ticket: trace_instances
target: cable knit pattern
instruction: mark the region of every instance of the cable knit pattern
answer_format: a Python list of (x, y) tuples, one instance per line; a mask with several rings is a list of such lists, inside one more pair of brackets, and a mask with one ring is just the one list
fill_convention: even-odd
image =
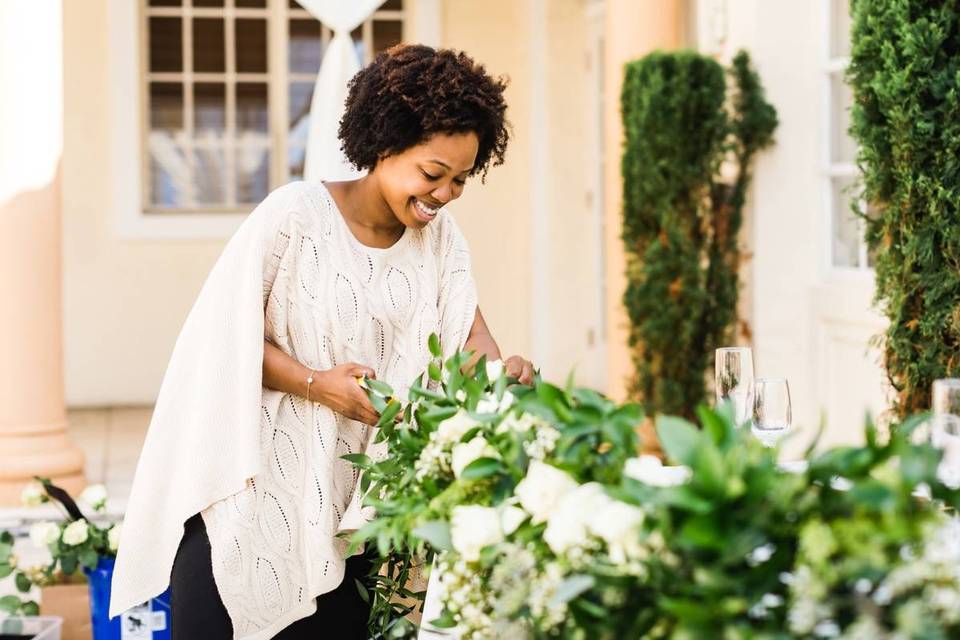
[[(268, 221), (263, 275), (264, 333), (276, 346), (308, 366), (321, 371), (349, 361), (371, 366), (404, 399), (409, 386), (428, 363), (428, 335), (437, 332), (446, 355), (464, 344), (477, 308), (468, 247), (453, 219), (443, 210), (424, 230), (408, 229), (390, 249), (364, 247), (354, 236), (322, 183), (302, 188), (302, 196)], [(297, 396), (263, 388), (259, 435), (260, 473), (248, 480), (246, 488), (209, 506), (202, 512), (211, 543), (215, 579), (238, 638), (270, 638), (292, 622), (315, 611), (314, 597), (337, 587), (343, 578), (346, 540), (336, 535), (359, 527), (372, 514), (362, 511), (357, 472), (340, 456), (360, 452), (382, 457), (383, 451), (371, 446), (373, 429)]]

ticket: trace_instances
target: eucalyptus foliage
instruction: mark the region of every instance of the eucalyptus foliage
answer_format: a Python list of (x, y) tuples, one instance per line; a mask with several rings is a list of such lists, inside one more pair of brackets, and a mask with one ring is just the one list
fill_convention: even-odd
[(521, 387), (481, 361), (475, 369), (463, 372), (469, 356), (459, 353), (442, 364), (438, 360), (412, 387), (405, 405), (383, 383), (371, 383), (369, 395), (383, 413), (379, 437), (388, 449), (382, 461), (350, 456), (362, 470), (366, 504), (377, 508), (377, 517), (356, 534), (352, 543), (376, 546), (382, 562), (374, 587), (363, 593), (374, 602), (373, 637), (411, 637), (415, 627), (405, 617), (424, 595), (410, 586), (411, 567), (435, 562), (444, 591), (438, 626), (457, 626), (461, 638), (567, 638), (571, 639), (672, 638), (815, 638), (844, 636), (877, 639), (901, 637), (947, 638), (960, 636), (960, 524), (944, 511), (960, 507), (960, 489), (943, 482), (941, 452), (928, 444), (913, 444), (910, 437), (920, 419), (908, 420), (883, 439), (868, 421), (862, 446), (807, 450), (800, 470), (780, 467), (776, 450), (765, 448), (734, 421), (731, 408), (698, 409), (699, 426), (679, 418), (659, 416), (656, 427), (672, 468), (649, 456), (636, 457), (636, 426), (643, 417), (637, 404), (618, 406), (590, 389), (560, 388), (538, 379), (532, 387)]
[(866, 237), (875, 260), (876, 300), (890, 322), (882, 342), (888, 379), (897, 393), (896, 410), (901, 416), (927, 408), (932, 380), (960, 375), (960, 151), (960, 14), (956, 3), (913, 0), (854, 0), (851, 5), (853, 19), (851, 63), (847, 74), (854, 96), (851, 133), (859, 145), (858, 164), (862, 173), (865, 201), (870, 203), (869, 215), (859, 211), (866, 223)]
[(627, 65), (621, 100), (625, 142), (621, 166), (623, 182), (623, 237), (627, 260), (627, 288), (623, 298), (630, 322), (629, 338), (636, 374), (631, 386), (649, 412), (692, 416), (693, 408), (705, 400), (705, 371), (714, 348), (731, 344), (737, 319), (738, 270), (744, 258), (737, 242), (755, 153), (771, 144), (778, 119), (745, 52), (738, 53), (727, 72), (712, 58), (692, 52), (654, 53)]

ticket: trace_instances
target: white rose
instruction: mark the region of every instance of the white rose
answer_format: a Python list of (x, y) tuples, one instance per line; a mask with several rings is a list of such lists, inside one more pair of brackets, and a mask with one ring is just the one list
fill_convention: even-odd
[(30, 527), (29, 536), (32, 542), (36, 547), (45, 548), (59, 539), (61, 533), (59, 525), (53, 522), (46, 521), (44, 522), (38, 522)]
[(454, 549), (467, 561), (477, 561), (482, 548), (503, 541), (503, 536), (498, 509), (474, 505), (454, 507), (451, 517), (451, 539)]
[(488, 360), (486, 363), (486, 374), (489, 381), (493, 382), (500, 378), (503, 372), (504, 368), (502, 360)]
[(459, 443), (454, 446), (451, 453), (451, 466), (455, 477), (459, 478), (464, 468), (477, 459), (484, 457), (498, 458), (499, 454), (487, 441), (483, 436), (478, 435), (466, 443)]
[(641, 456), (629, 459), (625, 462), (623, 471), (626, 476), (652, 486), (665, 487), (681, 485), (688, 481), (692, 474), (691, 470), (684, 466), (675, 466), (665, 467), (658, 457), (650, 455), (641, 455)]
[(476, 411), (477, 413), (486, 414), (498, 414), (503, 412), (510, 408), (516, 400), (511, 391), (505, 390), (499, 402), (496, 399), (495, 394), (490, 393), (486, 394), (479, 400)]
[(571, 548), (585, 545), (588, 539), (588, 527), (591, 520), (606, 507), (610, 500), (599, 483), (591, 482), (575, 488), (561, 497), (556, 507), (549, 516), (543, 538), (549, 547), (559, 556)]
[(65, 544), (73, 546), (79, 545), (85, 542), (89, 536), (89, 527), (87, 521), (82, 519), (70, 523), (63, 531), (62, 539)]
[(603, 508), (596, 512), (587, 527), (591, 533), (605, 542), (610, 559), (615, 563), (622, 563), (642, 557), (644, 550), (640, 540), (640, 533), (639, 529), (644, 520), (644, 512), (636, 506), (615, 500), (611, 500)]
[(21, 503), (25, 506), (37, 506), (48, 501), (48, 499), (44, 489), (39, 483), (30, 483), (24, 487), (21, 493)]
[(503, 532), (507, 535), (511, 534), (528, 518), (528, 514), (523, 509), (509, 505), (500, 509), (500, 521)]
[(107, 498), (107, 488), (102, 484), (96, 484), (85, 487), (78, 499), (88, 505), (96, 511), (100, 511), (105, 509)]
[(516, 487), (515, 494), (519, 499), (522, 507), (531, 514), (533, 523), (537, 524), (546, 521), (557, 505), (560, 499), (567, 493), (577, 488), (577, 484), (569, 475), (554, 467), (534, 459), (529, 465), (526, 476)]
[(122, 528), (122, 524), (117, 522), (108, 532), (108, 544), (111, 551), (116, 552), (119, 547)]
[(454, 443), (459, 442), (464, 435), (471, 429), (479, 424), (464, 411), (460, 410), (457, 414), (441, 422), (437, 429), (436, 436), (439, 443)]

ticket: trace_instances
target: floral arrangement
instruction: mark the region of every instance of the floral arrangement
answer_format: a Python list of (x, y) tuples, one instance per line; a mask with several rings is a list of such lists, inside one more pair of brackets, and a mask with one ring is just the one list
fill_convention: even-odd
[(735, 423), (728, 408), (698, 410), (700, 428), (678, 418), (660, 417), (656, 429), (672, 467), (651, 456), (637, 456), (640, 410), (635, 404), (617, 405), (594, 391), (538, 381), (531, 387), (513, 386), (494, 362), (468, 368), (469, 354), (457, 354), (441, 365), (437, 340), (430, 340), (435, 362), (411, 387), (404, 405), (385, 384), (368, 380), (369, 396), (382, 414), (379, 436), (390, 452), (379, 462), (357, 454), (348, 458), (362, 469), (366, 504), (377, 509), (377, 517), (354, 535), (353, 545), (375, 544), (382, 558), (375, 586), (364, 594), (373, 601), (372, 632), (399, 639), (416, 631), (406, 617), (424, 595), (410, 587), (415, 567), (433, 561), (439, 575), (444, 611), (434, 626), (454, 627), (463, 638), (932, 638), (958, 637), (960, 630), (960, 524), (946, 511), (960, 506), (960, 491), (937, 480), (941, 451), (909, 440), (920, 418), (895, 427), (883, 439), (868, 422), (864, 446), (836, 448), (820, 453), (811, 444), (802, 471), (781, 469), (774, 450), (764, 447)]
[[(101, 525), (87, 518), (68, 493), (44, 478), (37, 478), (37, 482), (29, 484), (21, 493), (21, 502), (26, 506), (35, 506), (54, 501), (64, 512), (64, 520), (38, 522), (31, 526), (28, 537), (35, 546), (49, 551), (52, 560), (45, 566), (19, 567), (18, 558), (13, 554), (14, 536), (8, 531), (0, 533), (0, 579), (13, 575), (17, 590), (25, 596), (10, 595), (0, 598), (0, 611), (12, 614), (37, 615), (39, 611), (37, 603), (26, 596), (34, 586), (44, 586), (68, 582), (82, 569), (95, 569), (101, 557), (115, 557), (119, 545), (121, 523)], [(79, 502), (96, 514), (105, 513), (108, 496), (104, 485), (89, 485), (79, 496)]]

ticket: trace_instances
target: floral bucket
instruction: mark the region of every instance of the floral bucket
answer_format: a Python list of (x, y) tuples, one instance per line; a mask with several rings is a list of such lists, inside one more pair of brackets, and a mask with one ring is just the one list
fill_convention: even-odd
[(112, 577), (115, 560), (109, 557), (101, 557), (95, 569), (84, 569), (89, 583), (91, 616), (93, 631), (93, 640), (132, 640), (137, 639), (170, 640), (170, 594), (169, 589), (159, 596), (139, 606), (133, 608), (112, 619), (108, 617)]

